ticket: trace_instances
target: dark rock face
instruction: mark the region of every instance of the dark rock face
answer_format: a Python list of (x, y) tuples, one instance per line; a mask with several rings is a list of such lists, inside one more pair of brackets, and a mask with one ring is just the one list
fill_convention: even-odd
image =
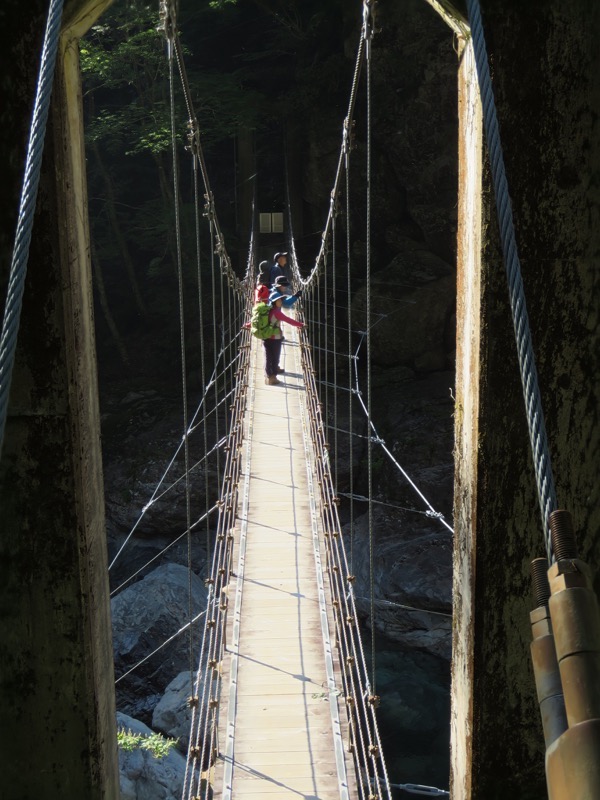
[[(404, 365), (421, 374), (453, 367), (454, 340), (453, 315), (455, 304), (455, 283), (454, 270), (424, 246), (403, 238), (401, 244), (403, 249), (392, 260), (385, 269), (373, 275), (371, 287), (372, 353), (373, 363), (385, 367)], [(352, 306), (352, 315), (358, 326), (365, 330), (367, 290), (364, 286), (355, 293)]]
[[(451, 640), (451, 537), (447, 531), (434, 523), (416, 530), (406, 518), (376, 511), (374, 515), (375, 547), (374, 590), (376, 612), (375, 621), (377, 631), (386, 638), (410, 648), (449, 660)], [(364, 514), (355, 521), (355, 540), (352, 548), (354, 556), (355, 590), (358, 610), (368, 617), (370, 602), (368, 518)], [(348, 536), (346, 528), (346, 545), (349, 550)]]
[[(112, 600), (113, 644), (115, 656), (115, 671), (117, 679), (180, 630), (189, 618), (189, 586), (190, 576), (186, 567), (176, 564), (166, 564), (158, 568), (139, 582), (124, 590)], [(190, 667), (189, 645), (189, 633), (185, 631), (154, 656), (117, 684), (117, 707), (140, 719), (150, 719), (151, 713), (168, 683), (183, 670)], [(202, 579), (191, 573), (191, 613), (195, 616), (206, 607), (207, 592)], [(203, 627), (201, 619), (192, 629), (198, 643), (198, 632)], [(198, 654), (194, 646), (193, 663), (195, 671)]]
[[(154, 730), (158, 730), (166, 736), (177, 740), (177, 747), (183, 752), (187, 753), (190, 735), (192, 716), (192, 711), (188, 702), (191, 692), (189, 671), (185, 671), (176, 676), (167, 686), (164, 693), (155, 707), (152, 716), (152, 726)], [(198, 697), (202, 696), (202, 683), (198, 689)]]
[[(184, 757), (175, 749), (171, 749), (167, 755), (157, 758), (152, 752), (138, 747), (128, 750), (121, 747), (119, 750), (120, 800), (179, 800), (183, 790), (186, 762)], [(153, 731), (140, 721), (122, 713), (117, 713), (117, 726), (121, 730), (146, 737), (152, 735)]]

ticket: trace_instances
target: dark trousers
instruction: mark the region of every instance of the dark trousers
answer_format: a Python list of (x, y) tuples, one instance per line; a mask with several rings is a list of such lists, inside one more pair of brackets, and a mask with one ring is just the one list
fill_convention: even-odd
[(265, 354), (265, 373), (268, 378), (273, 375), (277, 375), (282, 345), (282, 339), (267, 339), (263, 341)]

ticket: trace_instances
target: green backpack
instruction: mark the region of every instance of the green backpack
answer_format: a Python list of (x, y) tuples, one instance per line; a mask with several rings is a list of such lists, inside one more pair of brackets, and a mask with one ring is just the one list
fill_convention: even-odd
[(270, 305), (264, 302), (259, 302), (253, 307), (250, 326), (251, 332), (254, 336), (260, 339), (269, 339), (278, 332), (279, 328), (269, 324), (269, 314), (272, 309)]

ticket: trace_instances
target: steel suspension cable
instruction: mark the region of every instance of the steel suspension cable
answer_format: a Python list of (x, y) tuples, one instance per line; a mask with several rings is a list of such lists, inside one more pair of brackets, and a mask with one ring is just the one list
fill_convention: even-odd
[(175, 215), (174, 219), (176, 242), (180, 337), (182, 385), (183, 434), (185, 479), (185, 490), (188, 572), (188, 601), (190, 681), (193, 685), (193, 630), (191, 622), (193, 616), (192, 601), (192, 557), (191, 534), (191, 492), (189, 476), (189, 438), (185, 330), (184, 288), (179, 200), (180, 196), (177, 149), (174, 79), (173, 46), (168, 41), (168, 61), (172, 158), (174, 207)]
[[(204, 327), (204, 317), (201, 262), (201, 223), (199, 180), (199, 164), (196, 152), (192, 152), (194, 208), (196, 257), (198, 298), (199, 324), (200, 366), (202, 392), (206, 392), (206, 361)], [(208, 453), (208, 436), (206, 410), (205, 404), (203, 404), (203, 418), (202, 422), (204, 453)], [(207, 564), (210, 560), (210, 521), (207, 515), (205, 536)], [(210, 496), (207, 465), (205, 469), (204, 481), (205, 497), (205, 507), (209, 508)]]
[(336, 275), (337, 266), (336, 259), (336, 216), (335, 212), (332, 221), (332, 282), (333, 302), (332, 306), (333, 328), (333, 382), (334, 386), (333, 405), (333, 427), (334, 441), (333, 446), (334, 460), (333, 467), (334, 485), (337, 491), (338, 485), (338, 389), (337, 385), (338, 381), (338, 374), (337, 369), (338, 365), (337, 346), (337, 292)]
[(554, 556), (550, 535), (549, 516), (557, 507), (557, 502), (536, 366), (514, 226), (511, 201), (509, 194), (487, 52), (478, 0), (467, 0), (468, 15), (472, 36), (483, 110), (484, 121), (489, 154), (504, 261), (507, 274), (510, 301), (522, 384), (541, 515), (548, 561), (552, 563)]
[(329, 316), (328, 275), (327, 250), (324, 256), (323, 283), (323, 295), (324, 299), (323, 304), (323, 309), (324, 319), (326, 323), (324, 326), (324, 345), (323, 350), (324, 370), (321, 374), (321, 390), (320, 395), (323, 399), (323, 386), (324, 388), (324, 409), (323, 418), (325, 426), (325, 432), (326, 446), (329, 446), (329, 426), (330, 422), (329, 409), (329, 361), (328, 357), (329, 353), (329, 325), (327, 324)]
[(59, 44), (63, 6), (63, 0), (51, 0), (46, 24), (38, 80), (30, 130), (15, 238), (13, 249), (0, 341), (0, 453), (1, 457), (5, 429), (8, 413), (9, 393), (12, 379), (28, 261), (42, 161), (48, 113), (50, 105), (56, 58)]
[[(372, 178), (371, 167), (372, 153), (371, 106), (371, 50), (373, 30), (372, 25), (372, 9), (369, 0), (364, 1), (364, 27), (366, 74), (366, 127), (367, 131), (366, 154), (366, 308), (367, 384), (367, 410), (368, 430), (371, 426), (372, 393), (371, 322), (371, 182)], [(375, 556), (373, 509), (372, 499), (373, 495), (373, 474), (372, 442), (369, 436), (367, 444), (368, 496), (369, 497), (368, 514), (369, 548), (369, 578), (371, 599), (370, 610), (371, 634), (371, 680), (374, 695), (376, 693), (375, 606), (375, 582), (374, 578)]]
[[(346, 244), (347, 266), (347, 308), (348, 322), (347, 329), (348, 361), (347, 365), (348, 373), (348, 416), (349, 438), (349, 475), (350, 493), (354, 494), (354, 467), (353, 444), (353, 393), (352, 389), (353, 363), (352, 357), (353, 353), (352, 342), (352, 286), (351, 263), (351, 227), (350, 204), (350, 142), (348, 132), (345, 138), (345, 166), (346, 188)], [(354, 556), (354, 506), (353, 501), (351, 497), (349, 506), (350, 546), (350, 568), (353, 572)]]

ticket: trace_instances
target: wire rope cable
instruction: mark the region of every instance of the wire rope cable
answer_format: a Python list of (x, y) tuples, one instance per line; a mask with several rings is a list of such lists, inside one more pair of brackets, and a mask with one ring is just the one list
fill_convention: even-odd
[[(372, 8), (369, 0), (365, 0), (363, 5), (366, 73), (366, 182), (366, 231), (365, 236), (366, 258), (366, 303), (367, 393), (367, 419), (368, 429), (371, 428), (372, 391), (371, 320), (371, 223), (372, 137), (371, 118), (372, 114), (371, 77), (372, 19)], [(371, 644), (371, 681), (374, 693), (376, 693), (376, 674), (375, 586), (374, 572), (375, 568), (375, 553), (373, 507), (372, 501), (373, 493), (373, 468), (372, 441), (370, 435), (367, 439), (367, 478), (369, 502), (368, 507), (369, 564)]]
[(173, 48), (168, 46), (168, 61), (172, 164), (173, 176), (174, 220), (176, 243), (180, 338), (181, 371), (182, 381), (183, 441), (185, 478), (185, 497), (187, 541), (188, 577), (189, 659), (190, 683), (193, 684), (193, 632), (191, 621), (193, 616), (192, 603), (192, 554), (191, 531), (191, 498), (189, 452), (188, 400), (187, 395), (187, 366), (186, 355), (184, 289), (183, 267), (181, 233), (179, 171), (177, 147), (173, 53)]
[(486, 45), (483, 30), (479, 0), (467, 0), (468, 15), (471, 28), (492, 175), (504, 262), (507, 275), (510, 301), (531, 446), (547, 556), (550, 564), (554, 559), (548, 516), (557, 508), (556, 492), (552, 471), (550, 455), (541, 401), (541, 397), (515, 233), (514, 223), (500, 136)]
[(47, 121), (51, 98), (56, 59), (59, 43), (64, 0), (51, 0), (45, 29), (41, 59), (29, 137), (19, 209), (0, 339), (0, 452), (1, 456), (8, 411), (9, 395), (15, 358), (29, 254), (42, 161)]

